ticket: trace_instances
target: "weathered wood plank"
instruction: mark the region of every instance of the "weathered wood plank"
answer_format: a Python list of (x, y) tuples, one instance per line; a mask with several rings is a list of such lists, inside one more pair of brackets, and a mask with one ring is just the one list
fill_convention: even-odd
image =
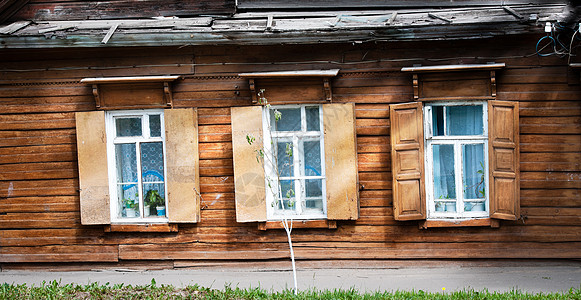
[(0, 247), (0, 262), (8, 263), (45, 262), (114, 262), (118, 261), (118, 246), (114, 245), (109, 246), (99, 245), (86, 246), (69, 245), (65, 246), (49, 246), (27, 247)]
[(202, 1), (179, 1), (173, 0), (169, 1), (149, 0), (138, 2), (122, 0), (124, 1), (106, 1), (102, 2), (88, 1), (69, 1), (56, 3), (48, 2), (30, 3), (16, 14), (14, 18), (41, 20), (76, 20), (99, 19), (130, 18), (144, 18), (162, 16), (190, 15), (211, 14), (230, 14), (234, 12), (234, 2), (226, 0), (224, 1), (206, 0)]

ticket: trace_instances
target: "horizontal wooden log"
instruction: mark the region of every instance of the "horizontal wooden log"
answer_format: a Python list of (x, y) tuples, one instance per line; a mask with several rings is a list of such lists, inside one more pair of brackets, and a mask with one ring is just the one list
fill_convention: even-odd
[(80, 226), (80, 213), (78, 212), (59, 212), (25, 213), (7, 213), (0, 216), (0, 229), (11, 229), (34, 228), (72, 228)]
[(521, 153), (520, 171), (558, 171), (562, 172), (571, 171), (581, 171), (581, 153)]
[(581, 173), (577, 172), (521, 172), (520, 182), (521, 184), (521, 188), (545, 188), (549, 189), (568, 188), (581, 188)]
[(50, 246), (28, 247), (4, 247), (0, 248), (0, 262), (8, 263), (45, 262), (114, 262), (118, 261), (118, 246), (104, 246), (100, 245), (86, 246), (69, 245), (65, 246)]
[(26, 197), (4, 198), (0, 200), (0, 212), (8, 213), (45, 212), (77, 212), (79, 209), (79, 196), (49, 196), (47, 197)]
[(540, 118), (522, 117), (519, 120), (521, 134), (574, 134), (581, 135), (581, 117), (544, 117)]
[(519, 114), (521, 117), (532, 116), (536, 116), (540, 117), (547, 116), (581, 116), (581, 103), (578, 101), (552, 101), (538, 102), (540, 101), (531, 102), (519, 101)]
[(75, 127), (75, 123), (74, 114), (70, 113), (55, 113), (53, 114), (39, 114), (17, 115), (0, 115), (0, 127), (3, 130), (27, 130), (50, 129), (69, 129)]
[(581, 207), (581, 189), (546, 189), (536, 188), (534, 189), (521, 189), (520, 193), (521, 197), (521, 206), (526, 207), (526, 206), (561, 207)]
[(46, 179), (70, 179), (77, 178), (78, 174), (77, 166), (77, 162), (56, 162), (52, 163), (38, 163), (14, 164), (9, 167), (4, 168), (0, 170), (0, 180), (23, 180)]
[(57, 145), (29, 146), (23, 147), (19, 146), (11, 147), (0, 147), (0, 164), (36, 163), (53, 162), (71, 162), (76, 161), (77, 157), (76, 150), (76, 145), (72, 144), (59, 144)]
[(45, 145), (68, 144), (73, 144), (76, 142), (74, 129), (59, 129), (57, 130), (31, 131), (0, 131), (0, 147), (21, 146), (34, 146)]
[(16, 181), (0, 181), (0, 198), (15, 197), (38, 196), (73, 196), (78, 195), (78, 180), (74, 179), (59, 179), (57, 180), (38, 180)]
[(577, 152), (581, 146), (581, 137), (574, 135), (538, 135), (520, 135), (520, 147), (521, 153), (527, 152), (532, 153), (539, 152), (540, 148), (544, 152)]

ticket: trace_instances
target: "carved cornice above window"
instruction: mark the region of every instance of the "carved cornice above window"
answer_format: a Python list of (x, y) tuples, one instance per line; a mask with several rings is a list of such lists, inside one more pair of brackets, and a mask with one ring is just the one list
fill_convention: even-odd
[(157, 108), (172, 107), (172, 96), (171, 83), (181, 76), (139, 76), (137, 77), (114, 77), (84, 78), (79, 82), (92, 85), (94, 95), (97, 108), (106, 110), (117, 109), (126, 109)]
[(434, 66), (423, 66), (403, 67), (401, 71), (413, 74), (413, 80), (414, 100), (419, 101), (450, 100), (492, 100), (496, 98), (496, 71), (505, 67), (505, 63), (491, 63), (487, 64), (446, 65)]

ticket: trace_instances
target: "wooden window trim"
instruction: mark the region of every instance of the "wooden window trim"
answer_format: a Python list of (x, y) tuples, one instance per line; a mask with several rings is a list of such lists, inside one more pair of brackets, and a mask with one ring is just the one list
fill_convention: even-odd
[(315, 70), (293, 71), (287, 71), (265, 72), (243, 73), (237, 75), (244, 78), (261, 78), (284, 77), (333, 77), (337, 75), (340, 69), (331, 69), (329, 70)]
[[(175, 76), (146, 76), (124, 77), (106, 77), (84, 78), (79, 82), (92, 85), (92, 92), (95, 99), (95, 104), (97, 109), (109, 110), (118, 109), (136, 109), (159, 108), (173, 107), (173, 97), (171, 85), (170, 83), (182, 77), (176, 74)], [(148, 97), (144, 97), (146, 101), (142, 103), (129, 103), (119, 104), (117, 99), (122, 99), (130, 96), (132, 92), (144, 90), (149, 91)]]
[(419, 73), (440, 72), (463, 71), (493, 70), (501, 69), (505, 67), (505, 63), (491, 63), (489, 64), (470, 64), (450, 65), (428, 66), (424, 66), (404, 67), (400, 70), (403, 72)]
[[(337, 222), (334, 220), (292, 220), (292, 228), (295, 229), (337, 229)], [(258, 222), (258, 229), (263, 231), (275, 229), (284, 229), (283, 221), (269, 221), (265, 222)], [(289, 222), (289, 226), (291, 226), (290, 221)]]
[(438, 228), (461, 227), (483, 227), (500, 228), (500, 222), (498, 219), (486, 218), (481, 219), (459, 220), (424, 220), (419, 222), (419, 229)]
[[(484, 151), (484, 159), (485, 171), (489, 170), (488, 141), (488, 125), (486, 121), (488, 118), (488, 103), (485, 101), (470, 101), (466, 102), (444, 102), (436, 104), (424, 104), (424, 119), (425, 171), (426, 181), (425, 185), (427, 204), (427, 216), (428, 220), (444, 220), (447, 218), (454, 217), (460, 220), (470, 217), (481, 218), (491, 215), (487, 209), (481, 212), (482, 215), (470, 216), (465, 214), (472, 214), (465, 211), (456, 211), (452, 213), (437, 213), (433, 207), (435, 201), (446, 201), (439, 199), (435, 199), (433, 187), (434, 187), (434, 176), (432, 171), (434, 170), (433, 146), (438, 145), (459, 145), (478, 144), (482, 144)], [(429, 135), (433, 127), (432, 116), (425, 107), (433, 108), (438, 106), (443, 107), (452, 107), (450, 106), (463, 105), (482, 106), (482, 111), (483, 131), (481, 135), (459, 136), (449, 135), (441, 136)], [(454, 169), (455, 179), (461, 181), (462, 179), (462, 174), (461, 170), (464, 162), (461, 152), (457, 152), (455, 148), (454, 153)], [(471, 203), (470, 199), (465, 199), (461, 188), (456, 193), (456, 201), (462, 208), (467, 203)], [(489, 189), (488, 176), (485, 176), (485, 197), (484, 199), (485, 207), (489, 208)], [(457, 187), (463, 185), (456, 183)], [(484, 173), (489, 175), (489, 172)]]
[[(174, 226), (171, 223), (195, 223), (200, 221), (200, 199), (198, 194), (199, 188), (199, 167), (198, 144), (197, 109), (187, 108), (179, 109), (164, 110), (166, 154), (167, 171), (166, 186), (168, 192), (167, 205), (168, 219), (163, 223), (148, 223), (148, 225)], [(75, 112), (79, 171), (80, 203), (81, 225), (122, 225), (128, 223), (122, 221), (111, 224), (110, 191), (108, 164), (103, 162), (107, 161), (107, 139), (104, 111)], [(143, 221), (136, 224), (142, 226)]]
[[(326, 180), (327, 220), (356, 220), (359, 216), (358, 177), (357, 164), (355, 119), (355, 111), (353, 103), (340, 104), (334, 103), (332, 104), (323, 104), (324, 141), (325, 157), (325, 174), (341, 174), (341, 176), (327, 176)], [(267, 222), (267, 214), (264, 164), (260, 160), (250, 159), (256, 157), (256, 152), (263, 148), (263, 134), (262, 113), (263, 107), (259, 106), (231, 107), (234, 176), (236, 211), (236, 222)], [(256, 139), (254, 143), (249, 144), (246, 138), (248, 134)]]
[(255, 79), (269, 79), (292, 78), (307, 78), (318, 77), (322, 78), (322, 82), (325, 99), (318, 99), (320, 100), (324, 100), (328, 102), (332, 102), (332, 88), (330, 78), (337, 76), (339, 69), (331, 69), (327, 70), (313, 70), (291, 71), (262, 72), (246, 73), (241, 73), (237, 76), (244, 78), (248, 78), (252, 97), (252, 104), (259, 104), (258, 93), (261, 89), (257, 87)]
[(178, 224), (170, 224), (164, 223), (166, 224), (113, 224), (104, 226), (104, 232), (178, 232)]
[[(273, 190), (267, 189), (266, 198), (267, 203), (275, 203), (275, 196), (272, 191), (279, 191), (280, 184), (277, 179), (282, 180), (290, 180), (294, 182), (296, 191), (295, 198), (296, 206), (292, 215), (287, 215), (287, 218), (294, 217), (303, 220), (313, 220), (327, 217), (326, 192), (326, 176), (324, 153), (324, 126), (323, 109), (321, 105), (313, 105), (305, 104), (303, 105), (291, 105), (273, 106), (269, 109), (264, 109), (263, 114), (264, 150), (269, 159), (265, 159), (265, 176), (273, 181)], [(301, 112), (300, 117), (301, 130), (288, 132), (284, 131), (278, 131), (270, 126), (272, 121), (270, 117), (270, 111), (280, 109), (300, 109)], [(318, 176), (308, 176), (300, 173), (304, 170), (306, 162), (302, 159), (304, 154), (304, 149), (299, 145), (299, 141), (304, 140), (315, 141), (316, 138), (319, 143), (321, 156), (321, 166), (322, 174)], [(307, 202), (306, 195), (299, 191), (297, 184), (304, 183), (310, 179), (317, 179), (322, 180), (322, 200), (323, 211), (319, 213), (304, 211), (302, 206)], [(271, 163), (276, 161), (277, 150), (273, 143), (276, 141), (283, 141), (289, 139), (292, 149), (292, 153), (298, 155), (292, 155), (293, 163), (293, 172), (292, 176), (285, 174), (276, 174), (276, 167)], [(318, 107), (319, 111), (319, 131), (307, 131), (306, 108), (306, 107)], [(277, 209), (274, 205), (267, 205), (267, 220), (272, 221), (283, 219), (286, 211)]]
[(85, 78), (81, 79), (80, 83), (93, 84), (119, 83), (125, 83), (148, 82), (158, 82), (173, 81), (181, 77), (177, 75), (175, 76), (150, 76), (128, 77), (107, 77)]
[[(505, 63), (490, 63), (486, 64), (470, 64), (450, 65), (428, 66), (403, 67), (400, 72), (413, 73), (413, 89), (415, 101), (437, 101), (476, 100), (495, 100), (497, 95), (496, 82), (496, 71), (505, 67)], [(458, 75), (451, 76), (453, 72), (476, 73), (489, 73), (489, 78), (469, 79), (465, 84), (473, 84), (475, 80), (479, 81), (483, 84), (484, 90), (477, 90), (471, 91), (477, 94), (467, 94), (466, 91), (456, 95), (439, 95), (439, 93), (433, 94), (435, 89), (432, 80), (427, 79), (435, 75), (429, 73), (440, 73), (449, 74), (446, 76), (458, 77)]]

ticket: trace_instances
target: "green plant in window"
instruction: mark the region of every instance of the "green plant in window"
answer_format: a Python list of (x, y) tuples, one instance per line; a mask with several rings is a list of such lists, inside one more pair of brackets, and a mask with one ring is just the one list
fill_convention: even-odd
[(158, 190), (149, 190), (146, 194), (144, 200), (145, 198), (145, 201), (146, 205), (155, 206), (165, 206), (165, 201), (163, 197), (159, 194)]
[(123, 201), (124, 207), (130, 209), (135, 209), (137, 207), (137, 203), (136, 200), (132, 199), (130, 199), (124, 198)]

